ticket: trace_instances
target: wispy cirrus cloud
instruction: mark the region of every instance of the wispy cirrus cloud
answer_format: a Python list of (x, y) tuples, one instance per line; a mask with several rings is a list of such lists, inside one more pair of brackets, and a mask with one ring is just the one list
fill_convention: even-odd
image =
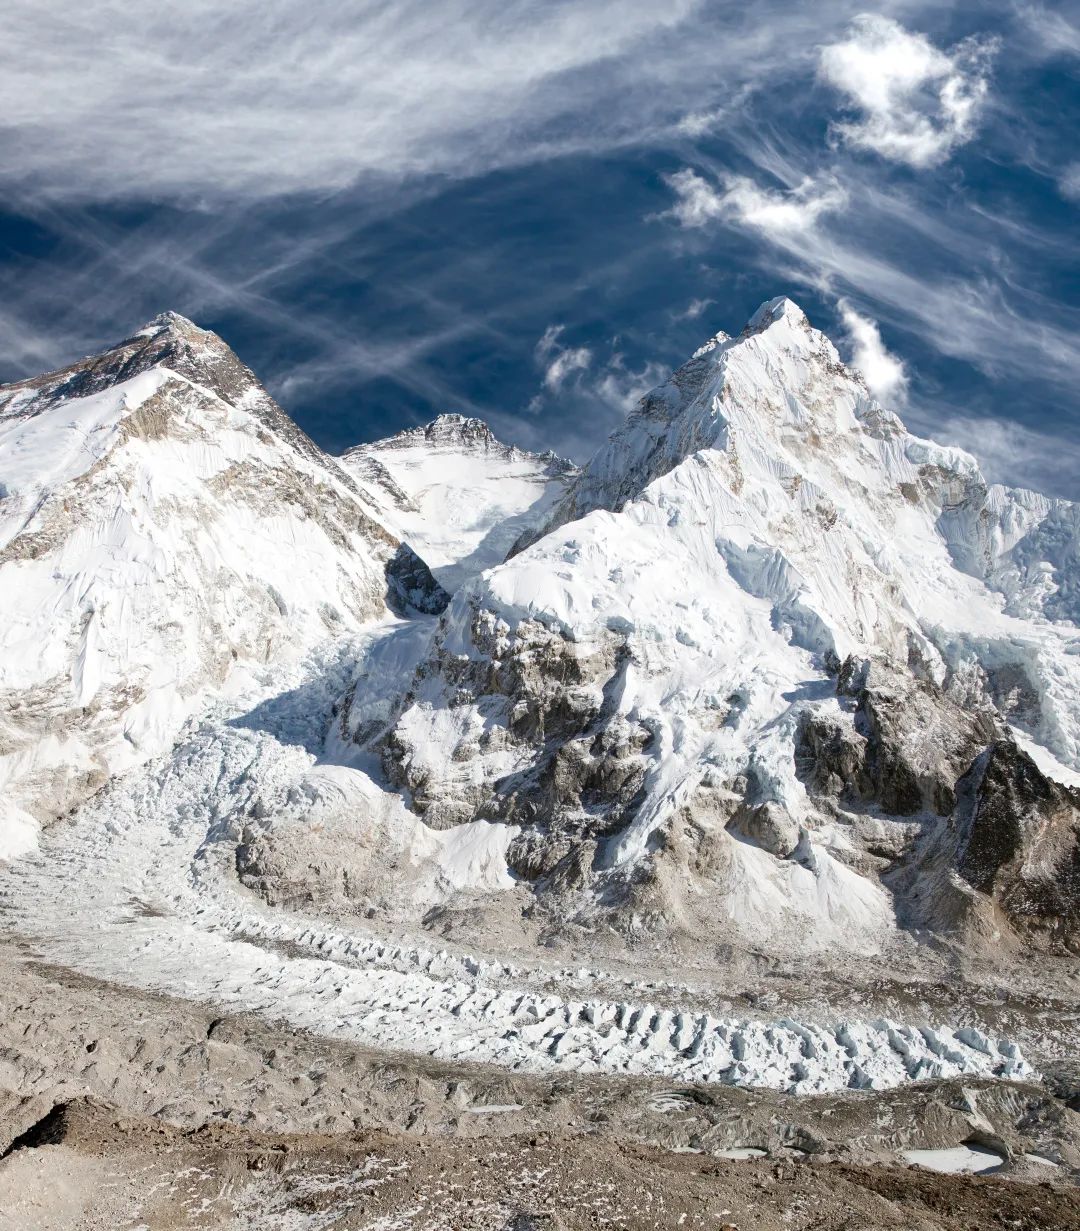
[(1017, 16), (1035, 39), (1043, 53), (1052, 56), (1061, 55), (1080, 56), (1080, 20), (1070, 21), (1065, 12), (1038, 4), (1021, 3), (1016, 5)]
[(537, 343), (535, 350), (536, 361), (543, 368), (543, 385), (551, 392), (558, 393), (573, 374), (586, 370), (592, 362), (592, 351), (586, 347), (566, 347), (559, 341), (565, 329), (565, 325), (550, 325)]
[[(287, 0), (190, 0), (183, 5), (132, 5), (126, 0), (12, 0), (4, 12), (5, 68), (0, 81), (5, 177), (60, 198), (184, 197), (223, 193), (244, 195), (340, 189), (365, 174), (397, 178), (423, 173), (468, 173), (537, 156), (546, 144), (573, 146), (582, 125), (559, 125), (596, 87), (568, 79), (588, 71), (598, 83), (620, 60), (684, 21), (699, 7), (699, 0), (675, 0), (660, 7), (642, 0), (598, 0), (529, 5), (481, 0), (445, 0), (436, 7), (412, 2), (313, 0), (302, 6)], [(594, 116), (595, 143), (625, 135), (623, 119), (612, 110)], [(645, 89), (628, 122), (639, 122), (647, 110)]]
[(818, 75), (846, 98), (862, 118), (835, 122), (834, 133), (853, 147), (870, 150), (888, 159), (920, 168), (932, 167), (944, 161), (956, 147), (972, 139), (979, 113), (987, 93), (989, 63), (997, 46), (996, 40), (969, 38), (947, 52), (938, 47), (923, 33), (909, 31), (885, 15), (865, 14), (858, 17), (844, 39), (822, 46)]
[(924, 408), (914, 414), (908, 412), (906, 416), (911, 426), (941, 442), (958, 445), (976, 456), (985, 477), (991, 482), (1024, 487), (1051, 494), (1059, 489), (1063, 472), (1075, 472), (1080, 466), (1080, 443), (1057, 432), (1042, 432), (1000, 416), (973, 416), (954, 411), (935, 413)]
[[(1063, 291), (1076, 244), (1061, 223), (1072, 148), (1048, 102), (1023, 95), (1024, 76), (1073, 52), (1074, 19), (1060, 6), (884, 0), (874, 8), (885, 43), (912, 56), (892, 56), (880, 81), (843, 64), (827, 79), (821, 49), (872, 45), (858, 19), (866, 1), (680, 0), (661, 9), (642, 0), (554, 0), (548, 5), (449, 0), (433, 9), (412, 0), (314, 0), (302, 10), (290, 0), (192, 0), (181, 9), (108, 0), (11, 0), (5, 11), (5, 72), (0, 78), (0, 186), (7, 207), (27, 220), (0, 271), (0, 368), (8, 379), (75, 358), (170, 306), (220, 329), (314, 434), (333, 448), (449, 408), (485, 415), (511, 440), (585, 454), (643, 387), (691, 353), (698, 325), (737, 327), (759, 300), (783, 292), (849, 304), (905, 360), (915, 408), (925, 390), (927, 350), (964, 366), (956, 381), (985, 372), (983, 411), (998, 397), (1023, 414), (1066, 417), (1080, 374), (1080, 314)], [(549, 387), (534, 350), (549, 321), (567, 322)], [(1001, 187), (1020, 165), (1039, 181), (1012, 197)], [(656, 244), (656, 217), (669, 206), (670, 244)], [(874, 158), (851, 134), (860, 129), (884, 146)], [(1047, 194), (1054, 217), (1029, 210), (1035, 191)], [(997, 34), (1006, 50), (989, 68), (982, 56)], [(522, 413), (539, 389), (544, 415)]]

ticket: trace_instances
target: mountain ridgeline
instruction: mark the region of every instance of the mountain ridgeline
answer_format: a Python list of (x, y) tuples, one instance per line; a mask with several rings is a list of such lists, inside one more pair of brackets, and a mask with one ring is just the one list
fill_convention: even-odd
[[(912, 436), (789, 299), (767, 302), (737, 336), (718, 334), (641, 403), (585, 466), (501, 444), (482, 421), (451, 415), (331, 459), (291, 421), (221, 339), (170, 313), (100, 355), (0, 391), (0, 858), (31, 850), (43, 830), (149, 762), (170, 757), (208, 713), (244, 713), (250, 696), (286, 696), (306, 663), (334, 662), (334, 693), (311, 755), (364, 776), (366, 805), (350, 814), (360, 845), (369, 817), (406, 807), (451, 899), (635, 937), (704, 936), (723, 944), (880, 951), (899, 935), (931, 934), (970, 952), (1080, 952), (1080, 515), (1074, 504), (986, 483), (969, 453)], [(237, 829), (237, 875), (268, 903), (344, 896), (371, 910), (380, 890), (317, 848), (322, 830), (291, 829), (288, 843)], [(462, 863), (466, 834), (485, 852)]]

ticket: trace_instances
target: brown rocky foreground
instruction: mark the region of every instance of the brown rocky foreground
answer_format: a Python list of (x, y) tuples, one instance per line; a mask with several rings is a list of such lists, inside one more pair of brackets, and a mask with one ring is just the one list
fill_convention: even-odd
[[(37, 963), (9, 943), (0, 952), (0, 1230), (7, 1231), (102, 1229), (251, 1228), (261, 1231), (446, 1231), (604, 1228), (875, 1229), (934, 1231), (1080, 1227), (1080, 1117), (1067, 1076), (1056, 1087), (994, 1083), (926, 1083), (885, 1093), (803, 1098), (729, 1088), (677, 1087), (655, 1080), (526, 1075), (374, 1053), (326, 1042), (252, 1018), (219, 1018), (201, 1005), (127, 990)], [(934, 1173), (906, 1164), (905, 1149), (950, 1147), (964, 1141), (995, 1150), (1005, 1159), (1000, 1175), (969, 1177)], [(726, 1159), (721, 1152), (741, 1148), (764, 1152), (759, 1158)]]

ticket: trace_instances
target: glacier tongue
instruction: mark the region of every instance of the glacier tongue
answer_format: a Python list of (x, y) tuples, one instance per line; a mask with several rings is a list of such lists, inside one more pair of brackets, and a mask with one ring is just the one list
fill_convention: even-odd
[[(368, 931), (358, 924), (332, 926), (301, 909), (271, 908), (236, 883), (234, 866), (263, 830), (298, 822), (327, 833), (341, 827), (352, 849), (340, 848), (350, 875), (371, 877), (370, 893), (412, 894), (414, 910), (438, 896), (425, 860), (438, 853), (442, 835), (426, 833), (395, 797), (382, 793), (360, 771), (316, 762), (301, 745), (284, 743), (259, 720), (250, 726), (211, 718), (163, 760), (131, 775), (83, 808), (78, 826), (53, 829), (0, 887), (0, 907), (8, 924), (33, 937), (41, 955), (103, 979), (211, 1002), (226, 1012), (257, 1012), (338, 1041), (534, 1071), (663, 1075), (677, 1080), (764, 1087), (800, 1094), (885, 1089), (913, 1080), (953, 1076), (1030, 1078), (1033, 1072), (1015, 1043), (968, 1028), (914, 1027), (884, 1019), (831, 1022), (723, 1016), (675, 982), (643, 984), (606, 978), (593, 970), (537, 966), (519, 956), (507, 962)], [(321, 670), (303, 707), (283, 710), (280, 736), (305, 739), (303, 715), (328, 702)], [(54, 899), (57, 867), (81, 892)], [(482, 874), (467, 879), (473, 888), (499, 889)], [(367, 818), (361, 834), (348, 824), (359, 812)]]

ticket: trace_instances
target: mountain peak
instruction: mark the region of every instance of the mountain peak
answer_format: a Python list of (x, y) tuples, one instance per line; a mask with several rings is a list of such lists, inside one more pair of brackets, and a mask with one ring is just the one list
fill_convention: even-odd
[(203, 329), (194, 322), (181, 314), (171, 310), (167, 310), (155, 316), (133, 335), (133, 337), (144, 337), (157, 336), (166, 331), (172, 331), (188, 337), (196, 334), (217, 337), (210, 332)]
[(761, 304), (748, 321), (744, 331), (746, 334), (761, 332), (773, 325), (784, 321), (804, 328), (809, 326), (809, 321), (804, 311), (792, 300), (786, 296), (781, 295)]
[(458, 413), (448, 412), (439, 415), (431, 422), (419, 430), (427, 441), (434, 444), (453, 444), (486, 449), (500, 444), (486, 421), (473, 417), (467, 417)]
[(347, 452), (408, 448), (419, 446), (449, 447), (461, 450), (486, 452), (490, 451), (512, 453), (517, 451), (499, 441), (484, 420), (446, 411), (425, 425), (405, 429), (388, 438), (357, 447)]
[(0, 387), (0, 409), (15, 410), (22, 416), (38, 414), (60, 401), (90, 396), (125, 382), (155, 367), (163, 367), (213, 390), (231, 402), (257, 383), (222, 339), (175, 312), (167, 310), (121, 341), (57, 370)]
[(418, 448), (449, 449), (464, 453), (492, 454), (508, 460), (540, 457), (554, 465), (561, 471), (572, 467), (552, 454), (534, 455), (498, 440), (486, 421), (454, 412), (441, 413), (426, 425), (403, 430), (390, 437), (348, 450), (346, 456), (360, 452), (396, 450)]

